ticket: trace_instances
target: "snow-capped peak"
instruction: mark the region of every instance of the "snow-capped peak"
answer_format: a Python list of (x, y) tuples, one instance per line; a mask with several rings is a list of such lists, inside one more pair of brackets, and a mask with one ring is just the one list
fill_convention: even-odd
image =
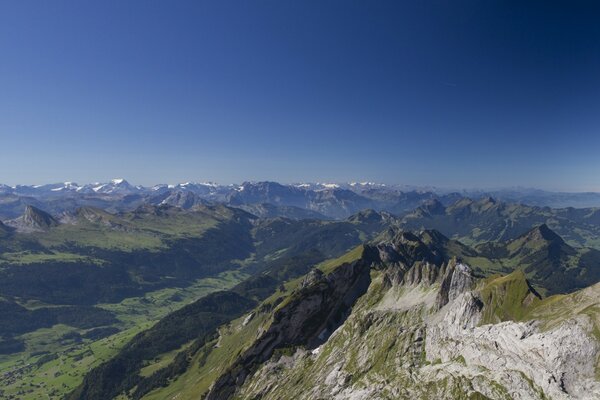
[(67, 181), (69, 182), (64, 182), (58, 186), (51, 189), (51, 191), (58, 192), (58, 191), (73, 190), (78, 191), (80, 188), (78, 184), (73, 182)]
[(200, 185), (211, 187), (215, 188), (219, 186), (220, 185), (214, 182), (201, 182)]
[(385, 184), (373, 182), (366, 181), (364, 182), (352, 182), (348, 184), (353, 187), (360, 186), (364, 186), (383, 187), (387, 186)]
[(340, 185), (335, 183), (318, 183), (318, 185), (324, 188), (331, 189), (336, 189), (340, 188)]

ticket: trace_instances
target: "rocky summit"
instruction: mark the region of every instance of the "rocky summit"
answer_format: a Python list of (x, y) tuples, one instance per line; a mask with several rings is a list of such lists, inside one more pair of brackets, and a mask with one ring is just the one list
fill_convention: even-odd
[(27, 205), (22, 215), (15, 219), (7, 222), (7, 224), (13, 227), (18, 231), (23, 232), (43, 231), (59, 225), (59, 222), (51, 215), (42, 210), (30, 205)]

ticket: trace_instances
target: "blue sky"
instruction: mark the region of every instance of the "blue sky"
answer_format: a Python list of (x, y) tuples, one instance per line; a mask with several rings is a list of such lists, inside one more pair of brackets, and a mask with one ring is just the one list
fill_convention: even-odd
[(285, 182), (367, 180), (394, 183), (463, 187), (529, 186), (558, 190), (600, 190), (600, 7), (591, 1), (554, 2), (542, 1), (270, 1), (96, 1), (0, 1), (0, 182), (11, 184), (65, 181), (101, 181), (121, 175), (138, 184), (210, 180), (225, 183), (267, 179)]

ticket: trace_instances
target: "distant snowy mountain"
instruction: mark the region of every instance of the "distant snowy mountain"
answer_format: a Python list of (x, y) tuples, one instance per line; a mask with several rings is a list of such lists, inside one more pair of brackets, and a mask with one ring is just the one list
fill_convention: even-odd
[(112, 179), (109, 183), (99, 184), (91, 188), (95, 193), (109, 194), (131, 194), (143, 190), (130, 184), (125, 179), (120, 178), (116, 179)]
[[(55, 213), (72, 211), (81, 206), (92, 206), (115, 212), (131, 210), (145, 204), (167, 204), (183, 208), (189, 208), (200, 204), (221, 203), (254, 211), (259, 214), (272, 215), (277, 213), (296, 217), (301, 214), (292, 207), (309, 211), (309, 215), (340, 219), (365, 209), (384, 211), (401, 216), (428, 202), (437, 201), (446, 206), (466, 197), (475, 200), (490, 197), (506, 202), (558, 208), (563, 207), (600, 207), (600, 193), (563, 193), (519, 188), (490, 191), (479, 190), (459, 191), (364, 181), (344, 183), (320, 182), (308, 182), (289, 184), (265, 181), (261, 182), (245, 182), (241, 184), (221, 185), (211, 182), (188, 182), (172, 184), (159, 184), (148, 187), (132, 185), (122, 177), (105, 182), (90, 183), (81, 185), (70, 181), (52, 184), (11, 186), (0, 184), (0, 218), (11, 219), (20, 216), (28, 204)], [(279, 207), (271, 210), (268, 205)]]

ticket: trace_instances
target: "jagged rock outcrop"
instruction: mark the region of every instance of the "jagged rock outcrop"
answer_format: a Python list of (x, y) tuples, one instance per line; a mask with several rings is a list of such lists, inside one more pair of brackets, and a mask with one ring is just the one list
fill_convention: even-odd
[[(600, 385), (594, 380), (595, 366), (599, 351), (598, 344), (589, 333), (592, 328), (588, 317), (582, 316), (565, 321), (556, 328), (549, 331), (542, 331), (535, 321), (517, 323), (512, 321), (478, 326), (483, 304), (476, 296), (469, 292), (462, 295), (449, 305), (428, 328), (427, 333), (428, 338), (425, 351), (429, 361), (438, 360), (445, 364), (460, 357), (465, 362), (453, 372), (469, 376), (476, 373), (477, 369), (485, 369), (494, 381), (506, 389), (507, 395), (514, 399), (550, 398), (555, 399), (568, 399), (572, 398), (591, 399), (600, 397)], [(479, 387), (480, 392), (485, 393), (485, 387)]]
[(405, 273), (402, 282), (403, 284), (413, 286), (421, 284), (426, 286), (430, 286), (437, 281), (440, 275), (443, 275), (446, 265), (439, 266), (426, 262), (417, 262)]
[(6, 222), (8, 225), (14, 228), (18, 231), (27, 233), (29, 232), (44, 231), (59, 225), (59, 222), (51, 215), (31, 205), (26, 205), (24, 212), (20, 217)]
[(315, 347), (327, 339), (334, 329), (342, 323), (343, 319), (357, 298), (365, 293), (370, 283), (370, 260), (361, 259), (355, 262), (345, 264), (326, 275), (316, 269), (308, 274), (296, 292), (275, 310), (270, 325), (259, 336), (251, 347), (216, 381), (207, 395), (205, 400), (227, 399), (235, 392), (236, 388), (242, 385), (247, 377), (257, 368), (271, 357), (275, 349), (293, 346), (303, 346), (309, 349)]
[[(556, 321), (549, 326), (537, 320), (521, 322), (512, 320), (494, 324), (484, 324), (485, 308), (519, 304), (527, 308), (538, 295), (531, 291), (522, 273), (483, 282), (479, 287), (470, 267), (463, 263), (452, 260), (439, 266), (418, 262), (406, 271), (401, 280), (385, 284), (386, 270), (373, 280), (369, 289), (358, 301), (351, 314), (324, 344), (313, 350), (297, 348), (294, 354), (268, 360), (236, 390), (235, 398), (244, 399), (316, 398), (339, 399), (470, 399), (474, 398), (507, 399), (594, 399), (600, 397), (600, 386), (595, 379), (596, 364), (600, 351), (598, 343), (593, 334), (595, 317), (582, 314)], [(505, 290), (494, 290), (494, 296), (504, 296), (506, 299), (482, 300), (482, 291), (489, 285), (507, 285)], [(594, 294), (589, 294), (581, 308), (588, 309)], [(564, 313), (572, 313), (572, 308), (566, 308)], [(552, 314), (556, 317), (556, 302)], [(517, 286), (525, 290), (514, 291)]]
[(442, 280), (436, 301), (436, 309), (439, 309), (451, 301), (455, 299), (462, 293), (469, 289), (474, 284), (474, 278), (471, 270), (467, 265), (460, 263), (453, 262), (449, 263)]

